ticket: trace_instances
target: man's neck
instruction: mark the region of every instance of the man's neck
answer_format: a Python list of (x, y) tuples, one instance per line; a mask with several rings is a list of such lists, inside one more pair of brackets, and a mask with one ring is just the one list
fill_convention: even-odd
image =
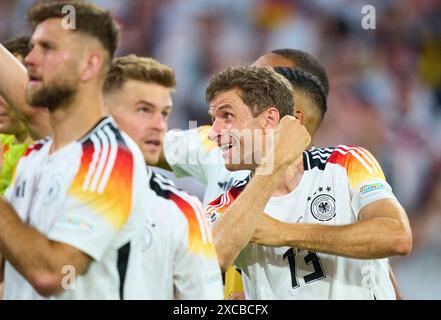
[(78, 92), (72, 102), (67, 105), (58, 108), (54, 111), (50, 113), (50, 121), (53, 132), (53, 143), (51, 153), (76, 140), (77, 140), (86, 134), (99, 120), (105, 116), (103, 104), (102, 96), (100, 91), (90, 91), (88, 92)]

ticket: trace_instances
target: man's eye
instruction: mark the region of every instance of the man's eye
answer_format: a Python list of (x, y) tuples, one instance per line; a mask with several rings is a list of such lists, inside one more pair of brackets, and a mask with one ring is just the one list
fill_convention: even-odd
[(42, 44), (41, 45), (42, 49), (47, 51), (48, 50), (54, 49), (53, 48), (50, 44), (44, 43)]
[(142, 113), (146, 113), (150, 111), (149, 110), (147, 107), (140, 107), (138, 110), (138, 112)]

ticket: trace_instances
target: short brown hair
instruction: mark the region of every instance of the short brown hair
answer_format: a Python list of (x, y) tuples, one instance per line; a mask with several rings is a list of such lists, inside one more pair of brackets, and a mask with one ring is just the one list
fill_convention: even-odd
[(150, 82), (158, 84), (167, 88), (175, 89), (176, 83), (174, 72), (171, 68), (163, 64), (152, 58), (143, 57), (139, 57), (135, 55), (127, 55), (129, 56), (119, 57), (114, 60), (111, 65), (104, 84), (104, 94), (116, 90), (121, 89), (124, 84), (127, 80), (136, 80), (149, 83)]
[(108, 52), (111, 60), (112, 59), (118, 45), (119, 37), (119, 26), (115, 20), (112, 17), (108, 10), (103, 9), (95, 5), (82, 0), (40, 0), (30, 8), (27, 15), (30, 22), (35, 27), (40, 23), (51, 18), (64, 18), (67, 14), (62, 12), (63, 6), (70, 5), (75, 8), (76, 28), (72, 30), (81, 32), (91, 36), (99, 40), (99, 41)]
[(209, 104), (220, 93), (236, 88), (240, 90), (240, 95), (242, 100), (250, 109), (251, 114), (255, 117), (262, 113), (270, 107), (278, 108), (281, 118), (286, 115), (293, 115), (294, 97), (294, 92), (292, 86), (285, 78), (269, 68), (262, 68), (251, 66), (238, 66), (236, 67), (230, 67), (215, 75), (211, 78), (206, 90), (206, 100)]
[(13, 54), (16, 55), (20, 55), (24, 58), (25, 57), (29, 54), (30, 50), (29, 46), (30, 38), (29, 36), (20, 36), (22, 37), (13, 38), (8, 40), (3, 43), (4, 47)]

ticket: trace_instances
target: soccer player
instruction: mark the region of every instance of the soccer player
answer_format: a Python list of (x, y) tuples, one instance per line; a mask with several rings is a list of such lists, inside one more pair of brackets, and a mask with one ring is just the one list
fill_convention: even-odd
[(31, 42), (31, 51), (26, 58), (29, 74), (29, 81), (26, 88), (26, 98), (30, 106), (48, 108), (50, 115), (50, 122), (53, 132), (51, 138), (37, 142), (29, 148), (18, 164), (13, 182), (6, 192), (6, 200), (0, 199), (0, 252), (6, 260), (4, 271), (4, 298), (9, 299), (39, 299), (45, 297), (65, 299), (114, 299), (123, 298), (125, 280), (131, 241), (142, 223), (142, 215), (151, 210), (150, 205), (154, 195), (148, 188), (148, 179), (142, 155), (135, 143), (126, 135), (119, 130), (111, 118), (105, 116), (102, 98), (102, 87), (117, 45), (118, 27), (108, 12), (91, 4), (71, 0), (67, 2), (76, 8), (76, 29), (68, 29), (62, 23), (64, 1), (37, 2), (30, 10), (27, 16), (35, 27)]
[[(0, 158), (0, 193), (3, 195), (11, 180), (13, 171), (19, 159), (24, 153), (32, 140), (26, 128), (3, 98), (0, 95), (0, 136), (1, 150), (2, 154)], [(29, 51), (29, 37), (25, 36), (9, 40), (4, 43), (5, 48), (11, 52), (22, 64), (25, 57)]]
[[(244, 179), (249, 175), (249, 171), (238, 171), (232, 172), (227, 170), (224, 165), (220, 150), (217, 145), (208, 139), (209, 125), (185, 131), (170, 130), (165, 136), (163, 154), (160, 161), (160, 166), (167, 169), (172, 169), (177, 177), (192, 176), (206, 185), (203, 202), (205, 206), (229, 188), (235, 181)], [(255, 61), (253, 65), (274, 67), (279, 66), (295, 67), (308, 72), (317, 77), (321, 83), (327, 96), (329, 88), (327, 76), (325, 70), (313, 56), (303, 51), (292, 49), (277, 49), (261, 56)], [(326, 111), (308, 103), (299, 102), (295, 115), (305, 126), (310, 134), (314, 135), (320, 124)], [(240, 277), (234, 268), (230, 268), (226, 273), (226, 283), (225, 297), (228, 298), (232, 292), (243, 291)], [(302, 95), (296, 98), (302, 100)]]
[[(373, 156), (364, 148), (341, 145), (334, 148), (303, 150), (309, 145), (310, 139), (305, 129), (296, 118), (283, 116), (289, 114), (280, 102), (263, 100), (262, 96), (268, 89), (253, 80), (259, 78), (259, 69), (248, 67), (228, 69), (212, 77), (206, 91), (213, 122), (209, 137), (223, 149), (223, 158), (230, 160), (234, 153), (241, 155), (237, 163), (227, 162), (225, 167), (231, 171), (250, 167), (254, 177), (238, 182), (223, 195), (211, 203), (206, 211), (213, 226), (213, 237), (222, 268), (226, 269), (234, 262), (242, 271), (247, 299), (394, 299), (395, 295), (392, 283), (389, 277), (389, 268), (386, 257), (407, 254), (411, 248), (411, 232), (406, 214), (396, 199), (385, 179), (380, 166)], [(254, 148), (250, 150), (234, 130), (253, 130), (258, 129), (265, 133), (275, 129), (276, 141), (272, 150)], [(299, 76), (296, 71), (284, 69), (285, 75), (294, 79)], [(272, 174), (264, 174), (273, 158)], [(260, 165), (252, 159), (262, 157), (266, 160)]]
[[(313, 139), (324, 118), (327, 111), (327, 98), (329, 90), (328, 78), (325, 70), (318, 60), (306, 52), (294, 49), (277, 49), (258, 58), (252, 65), (262, 67), (274, 67), (278, 66), (296, 68), (298, 77), (289, 79), (294, 89), (296, 102), (295, 117), (301, 121)], [(172, 167), (176, 175), (192, 175), (198, 177), (203, 173), (202, 177), (206, 177), (206, 181), (207, 189), (204, 199), (209, 202), (209, 198), (226, 190), (235, 180), (247, 175), (247, 172), (231, 172), (225, 169), (223, 162), (219, 160), (221, 156), (218, 148), (211, 145), (207, 138), (209, 126), (191, 130), (185, 133), (170, 131), (166, 134), (166, 142), (181, 146), (181, 148), (171, 147), (164, 149), (166, 158), (170, 157), (170, 150), (178, 150), (172, 155), (176, 156), (176, 162)], [(234, 268), (229, 268), (225, 275), (226, 299), (230, 294), (243, 291), (240, 276)], [(198, 163), (189, 164), (190, 152), (198, 153)], [(391, 269), (390, 276), (398, 298), (400, 293)], [(182, 144), (192, 146), (190, 149), (182, 148)], [(199, 131), (198, 136), (193, 133)]]
[[(200, 201), (175, 187), (173, 182), (159, 174), (149, 170), (150, 187), (156, 195), (151, 213), (145, 217), (142, 231), (132, 245), (132, 253), (129, 263), (130, 274), (126, 280), (126, 298), (157, 299), (223, 299), (222, 279), (214, 245), (205, 219)], [(158, 162), (164, 136), (168, 126), (167, 121), (172, 108), (172, 93), (176, 82), (173, 70), (153, 59), (132, 55), (117, 58), (113, 61), (104, 86), (105, 105), (122, 130), (132, 137), (142, 151), (146, 165), (155, 166)]]

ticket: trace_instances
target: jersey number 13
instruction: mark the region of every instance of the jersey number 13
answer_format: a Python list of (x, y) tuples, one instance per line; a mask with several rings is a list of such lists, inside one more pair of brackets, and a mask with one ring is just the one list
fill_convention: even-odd
[[(314, 270), (312, 273), (308, 274), (303, 277), (306, 284), (322, 279), (326, 277), (320, 258), (316, 252), (308, 251), (308, 254), (304, 258), (306, 265), (312, 265)], [(297, 277), (296, 254), (296, 249), (291, 248), (285, 252), (283, 256), (283, 261), (288, 260), (290, 269), (291, 277), (292, 288), (297, 288), (300, 286), (299, 281)]]

